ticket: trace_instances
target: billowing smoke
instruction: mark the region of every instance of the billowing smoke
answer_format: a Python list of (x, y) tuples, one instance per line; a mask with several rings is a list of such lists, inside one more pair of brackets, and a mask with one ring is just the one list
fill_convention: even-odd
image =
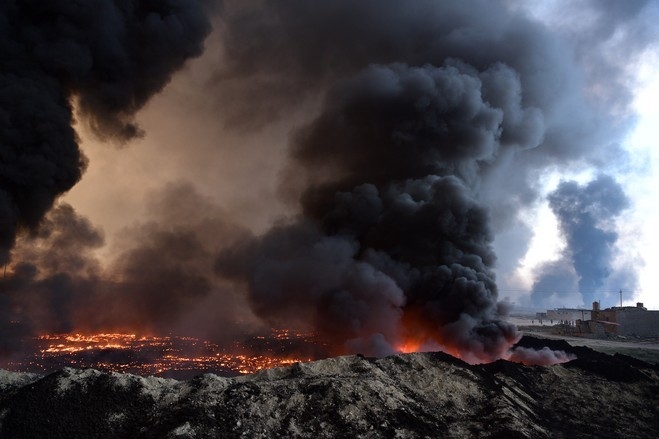
[(86, 220), (78, 215), (69, 204), (60, 204), (47, 214), (36, 233), (20, 237), (13, 255), (17, 262), (4, 273), (2, 285), (3, 295), (11, 300), (12, 319), (23, 331), (30, 333), (34, 331), (55, 332), (67, 332), (74, 329), (74, 313), (81, 309), (81, 300), (93, 294), (100, 279), (100, 265), (92, 252), (104, 244), (104, 235)]
[(0, 353), (5, 354), (17, 349), (23, 337), (44, 332), (66, 333), (79, 327), (79, 316), (90, 313), (92, 308), (88, 306), (96, 291), (101, 278), (101, 267), (93, 252), (104, 244), (104, 235), (84, 218), (79, 216), (69, 204), (60, 204), (49, 212), (34, 233), (20, 235), (13, 253), (15, 263), (8, 268), (5, 266), (0, 285), (1, 314), (0, 327)]
[(201, 195), (189, 184), (170, 184), (149, 196), (144, 222), (124, 230), (114, 249), (115, 258), (108, 265), (107, 279), (113, 281), (101, 293), (100, 302), (111, 304), (112, 312), (105, 313), (104, 320), (95, 321), (97, 329), (119, 324), (121, 329), (136, 328), (146, 332), (163, 334), (169, 332), (198, 335), (219, 340), (230, 340), (233, 334), (247, 334), (254, 320), (243, 296), (229, 289), (214, 273), (214, 255), (221, 249), (243, 238), (248, 233), (240, 227), (226, 220), (229, 215), (207, 198)]
[(77, 135), (72, 127), (74, 101), (83, 119), (102, 138), (110, 138), (122, 143), (140, 134), (140, 130), (133, 121), (133, 116), (153, 94), (161, 90), (174, 72), (189, 58), (201, 54), (203, 40), (211, 29), (200, 5), (196, 1), (100, 0), (86, 2), (22, 0), (18, 1), (3, 1), (0, 7), (0, 56), (3, 61), (0, 67), (0, 150), (2, 165), (0, 171), (0, 265), (7, 262), (18, 229), (36, 228), (57, 197), (71, 188), (80, 178), (86, 166), (86, 159), (79, 150)]
[[(502, 313), (491, 268), (494, 264), (487, 210), (478, 201), (479, 162), (493, 161), (499, 152), (504, 110), (491, 106), (484, 96), (506, 93), (497, 87), (497, 75), (506, 84), (516, 79), (510, 69), (498, 64), (480, 74), (474, 69), (454, 60), (442, 66), (411, 67), (403, 64), (370, 67), (332, 90), (321, 116), (297, 134), (293, 154), (300, 170), (321, 169), (326, 177), (310, 183), (301, 196), (303, 216), (245, 244), (241, 275), (248, 279), (251, 300), (260, 315), (273, 320), (312, 316), (314, 328), (342, 349), (355, 349), (378, 354), (394, 351), (409, 335), (423, 343), (437, 343), (454, 352), (474, 354), (475, 358), (495, 358), (517, 337), (513, 327), (500, 321)], [(237, 259), (233, 251), (217, 261), (221, 273)]]
[[(151, 332), (181, 332), (226, 339), (259, 326), (311, 329), (336, 353), (355, 352), (379, 355), (400, 351), (440, 348), (474, 362), (506, 357), (520, 334), (504, 320), (509, 306), (498, 298), (494, 238), (519, 226), (519, 211), (536, 204), (541, 194), (538, 176), (548, 169), (595, 163), (623, 155), (609, 112), (590, 105), (599, 102), (573, 59), (597, 62), (577, 47), (576, 54), (543, 25), (515, 10), (515, 1), (279, 0), (229, 0), (215, 3), (219, 67), (201, 93), (204, 108), (217, 100), (213, 116), (234, 139), (274, 126), (290, 126), (290, 145), (278, 187), (290, 213), (262, 231), (250, 231), (231, 222), (232, 212), (219, 208), (188, 185), (175, 184), (153, 194), (141, 221), (122, 230), (102, 261), (95, 252), (103, 241), (101, 233), (64, 204), (43, 218), (57, 197), (78, 181), (85, 166), (71, 124), (74, 105), (97, 136), (122, 143), (142, 133), (133, 116), (188, 58), (199, 54), (210, 25), (197, 1), (103, 1), (83, 3), (27, 1), (2, 5), (3, 56), (1, 100), (12, 112), (3, 117), (2, 147), (8, 164), (0, 172), (4, 262), (20, 227), (33, 230), (20, 237), (0, 295), (0, 315), (3, 333), (138, 328)], [(241, 156), (247, 160), (259, 153), (281, 160), (266, 133), (234, 149), (232, 157), (239, 157), (241, 148), (261, 144)], [(187, 154), (208, 168), (207, 151), (195, 144), (195, 131), (183, 145)], [(522, 255), (531, 233), (524, 230), (510, 247)], [(627, 102), (623, 92), (602, 101)], [(43, 256), (32, 257), (42, 249), (54, 249)]]
[[(227, 120), (257, 123), (277, 114), (258, 114), (319, 92), (325, 96), (318, 115), (293, 135), (290, 166), (281, 191), (300, 202), (302, 214), (219, 255), (218, 273), (244, 282), (256, 314), (273, 323), (303, 322), (331, 341), (336, 350), (380, 354), (409, 348), (440, 347), (474, 361), (499, 358), (518, 337), (515, 328), (503, 321), (507, 306), (499, 301), (494, 274), (492, 211), (500, 199), (512, 206), (535, 199), (534, 189), (524, 189), (533, 172), (548, 163), (584, 156), (584, 127), (597, 125), (572, 96), (579, 94), (579, 83), (562, 48), (542, 27), (491, 2), (418, 2), (402, 11), (398, 2), (274, 2), (263, 2), (254, 7), (231, 7), (224, 22), (227, 68), (218, 78), (234, 87), (246, 82), (265, 91), (258, 97), (278, 104), (234, 109)], [(516, 216), (508, 209), (495, 210), (500, 222)], [(500, 184), (511, 193), (503, 199)]]
[[(629, 206), (629, 200), (618, 183), (611, 176), (602, 175), (585, 185), (573, 181), (562, 182), (557, 189), (548, 195), (549, 204), (559, 223), (560, 230), (567, 244), (560, 260), (540, 267), (540, 275), (536, 281), (532, 297), (535, 303), (545, 303), (550, 299), (555, 301), (560, 298), (574, 300), (571, 296), (577, 291), (583, 300), (583, 304), (587, 306), (606, 292), (601, 290), (614, 271), (613, 263), (615, 246), (618, 236), (615, 230), (615, 222)], [(619, 287), (628, 290), (635, 286), (635, 279), (633, 273), (618, 273), (617, 280), (626, 282)]]
[(247, 233), (239, 227), (224, 220), (227, 215), (209, 200), (200, 195), (188, 184), (175, 184), (151, 194), (144, 221), (122, 231), (121, 238), (114, 243), (113, 258), (102, 262), (95, 253), (104, 243), (104, 234), (67, 204), (59, 204), (47, 214), (37, 232), (20, 236), (12, 253), (14, 259), (0, 280), (3, 319), (0, 325), (0, 334), (3, 340), (0, 350), (11, 351), (19, 337), (47, 333), (122, 331), (156, 334), (178, 333), (228, 341), (247, 334), (254, 329), (261, 329), (242, 296), (232, 291), (214, 275), (214, 255), (219, 249), (243, 238)]

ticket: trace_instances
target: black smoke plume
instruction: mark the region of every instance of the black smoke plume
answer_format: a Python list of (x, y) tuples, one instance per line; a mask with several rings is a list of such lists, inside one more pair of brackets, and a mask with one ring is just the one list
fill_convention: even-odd
[(547, 167), (600, 161), (602, 156), (623, 156), (613, 129), (605, 125), (609, 113), (596, 110), (585, 97), (587, 88), (574, 60), (579, 56), (541, 25), (510, 9), (511, 2), (443, 2), (351, 1), (338, 0), (319, 3), (268, 0), (242, 3), (226, 2), (222, 21), (224, 65), (215, 78), (219, 96), (236, 104), (222, 113), (228, 126), (247, 129), (285, 116), (286, 109), (321, 101), (320, 112), (292, 135), (291, 160), (280, 189), (287, 198), (299, 202), (300, 214), (218, 256), (217, 271), (244, 284), (257, 315), (272, 323), (294, 322), (313, 327), (339, 350), (380, 354), (402, 349), (440, 346), (475, 361), (499, 357), (517, 336), (515, 329), (503, 321), (507, 307), (499, 299), (493, 271), (497, 262), (492, 247), (494, 232), (515, 226), (520, 209), (533, 205), (539, 198), (537, 177)]
[(78, 2), (63, 0), (10, 0), (0, 3), (0, 164), (0, 264), (6, 263), (18, 229), (35, 229), (57, 197), (70, 189), (80, 179), (87, 161), (79, 149), (77, 135), (72, 127), (74, 102), (83, 118), (100, 138), (111, 138), (121, 143), (141, 134), (132, 117), (153, 94), (161, 90), (173, 74), (189, 58), (201, 54), (203, 41), (211, 28), (199, 2), (175, 0), (101, 0)]
[[(497, 358), (518, 338), (515, 328), (503, 321), (507, 307), (499, 301), (493, 271), (495, 260), (489, 203), (502, 170), (515, 170), (502, 185), (525, 187), (524, 182), (548, 155), (559, 161), (584, 155), (581, 127), (596, 122), (578, 114), (579, 106), (565, 106), (571, 92), (578, 93), (578, 82), (570, 81), (573, 66), (544, 28), (491, 2), (416, 2), (402, 10), (399, 2), (265, 2), (253, 6), (229, 8), (224, 25), (227, 69), (218, 78), (234, 87), (248, 77), (250, 86), (264, 90), (260, 97), (280, 108), (318, 92), (325, 96), (319, 115), (295, 133), (291, 148), (292, 161), (281, 191), (300, 201), (301, 215), (220, 255), (217, 272), (245, 282), (255, 312), (272, 323), (302, 321), (330, 340), (337, 350), (381, 354), (401, 349), (413, 342), (417, 347), (441, 347), (475, 361)], [(243, 114), (238, 106), (228, 120), (255, 123), (277, 114), (258, 115), (273, 108), (267, 104)], [(575, 118), (555, 117), (558, 110), (568, 110)]]
[[(573, 181), (562, 182), (548, 197), (550, 207), (558, 219), (560, 230), (566, 241), (566, 247), (562, 255), (561, 260), (544, 265), (535, 284), (532, 298), (535, 304), (544, 304), (554, 295), (554, 299), (573, 300), (576, 286), (584, 305), (589, 306), (593, 300), (600, 298), (607, 291), (602, 291), (607, 279), (614, 274), (613, 262), (615, 247), (618, 237), (615, 231), (615, 222), (629, 206), (629, 200), (618, 183), (611, 176), (602, 175), (585, 185)], [(626, 276), (617, 276), (618, 280), (623, 280), (627, 284), (619, 286), (625, 290), (633, 289), (635, 282), (633, 274), (625, 272)]]

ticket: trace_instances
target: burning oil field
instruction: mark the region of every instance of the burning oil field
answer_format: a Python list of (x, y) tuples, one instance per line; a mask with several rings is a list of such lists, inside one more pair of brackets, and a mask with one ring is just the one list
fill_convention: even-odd
[(630, 438), (656, 438), (659, 430), (659, 368), (625, 356), (613, 357), (584, 348), (572, 348), (565, 342), (524, 338), (521, 344), (530, 349), (549, 348), (576, 354), (580, 359), (563, 364), (543, 367), (529, 367), (505, 361), (471, 365), (441, 352), (402, 354), (377, 359), (360, 356), (343, 356), (266, 370), (253, 374), (227, 378), (208, 373), (185, 381), (84, 369), (65, 368), (47, 376), (13, 372), (0, 371), (0, 434), (4, 438), (49, 437), (58, 438), (204, 438), (225, 437), (362, 438), (395, 437), (408, 439), (442, 437), (459, 439), (476, 437), (495, 438), (619, 437)]
[[(559, 9), (552, 14), (520, 0), (435, 1), (431, 0), (128, 0), (58, 1), (17, 0), (0, 2), (0, 265), (0, 362), (13, 370), (46, 372), (66, 365), (149, 375), (184, 376), (204, 371), (234, 375), (305, 361), (360, 354), (372, 359), (428, 351), (442, 352), (473, 367), (510, 360), (528, 365), (562, 364), (573, 358), (565, 351), (516, 345), (522, 334), (507, 319), (514, 290), (527, 306), (567, 299), (588, 305), (595, 293), (620, 284), (633, 291), (638, 285), (639, 258), (620, 243), (635, 234), (621, 219), (632, 204), (620, 173), (635, 163), (622, 143), (635, 121), (629, 70), (657, 41), (653, 1), (549, 2), (575, 11), (573, 19)], [(545, 206), (557, 218), (558, 250), (545, 252), (545, 262), (521, 273), (535, 235), (534, 218)]]
[(321, 356), (322, 344), (311, 334), (300, 334), (285, 330), (273, 330), (270, 334), (247, 337), (228, 346), (223, 346), (192, 337), (170, 336), (142, 336), (122, 333), (42, 335), (24, 340), (21, 351), (25, 353), (22, 358), (15, 358), (0, 364), (0, 368), (17, 371), (35, 373), (50, 373), (65, 367), (89, 368), (142, 375), (188, 379), (200, 374), (209, 373), (225, 376), (254, 373), (261, 370), (310, 361)]

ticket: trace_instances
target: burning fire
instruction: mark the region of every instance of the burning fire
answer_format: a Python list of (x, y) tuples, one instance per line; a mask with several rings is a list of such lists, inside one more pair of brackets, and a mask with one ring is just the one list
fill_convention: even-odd
[(441, 351), (449, 354), (457, 358), (462, 358), (460, 351), (442, 345), (431, 339), (424, 340), (412, 337), (408, 337), (399, 344), (395, 346), (395, 351), (398, 353), (408, 354), (406, 353), (422, 352)]
[(31, 341), (34, 345), (32, 357), (9, 363), (7, 367), (16, 370), (46, 372), (63, 367), (93, 368), (144, 375), (157, 375), (172, 372), (211, 372), (223, 374), (248, 374), (264, 369), (289, 365), (299, 362), (311, 361), (313, 358), (283, 352), (286, 344), (310, 339), (313, 334), (300, 334), (287, 330), (273, 330), (269, 336), (258, 336), (251, 339), (253, 343), (235, 343), (227, 348), (192, 337), (168, 336), (140, 336), (135, 334), (117, 333), (82, 334), (51, 334), (35, 337)]
[[(227, 375), (247, 374), (267, 369), (309, 361), (327, 356), (319, 351), (318, 346), (326, 348), (312, 333), (298, 333), (291, 330), (272, 330), (269, 334), (248, 337), (224, 346), (193, 337), (142, 335), (132, 333), (64, 334), (46, 334), (27, 340), (24, 352), (32, 352), (19, 359), (15, 358), (0, 367), (20, 371), (47, 373), (65, 367), (90, 368), (142, 375), (156, 375), (188, 378), (206, 372)], [(450, 345), (442, 344), (427, 332), (415, 334), (410, 331), (393, 349), (399, 353), (442, 351), (473, 364), (488, 362), (479, 357), (466, 357)], [(554, 364), (569, 361), (574, 357), (562, 352), (551, 351), (547, 348), (540, 350), (517, 347), (504, 353), (502, 357), (508, 360), (529, 365)]]
[(421, 342), (420, 342), (416, 340), (408, 340), (403, 342), (395, 348), (397, 352), (406, 354), (408, 353), (419, 352), (421, 349)]

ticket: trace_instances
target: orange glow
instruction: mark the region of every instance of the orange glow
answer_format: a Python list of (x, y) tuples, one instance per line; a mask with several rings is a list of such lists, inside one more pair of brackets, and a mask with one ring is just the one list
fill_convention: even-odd
[(256, 344), (276, 340), (278, 349), (260, 346), (259, 352), (250, 353), (252, 345), (235, 343), (224, 347), (192, 337), (164, 336), (140, 336), (130, 333), (68, 334), (45, 334), (33, 339), (37, 346), (33, 357), (7, 365), (14, 370), (47, 371), (54, 364), (56, 368), (67, 366), (82, 368), (94, 368), (119, 372), (128, 372), (143, 375), (157, 374), (169, 371), (202, 371), (246, 374), (275, 367), (279, 367), (312, 360), (312, 358), (281, 352), (281, 346), (301, 340), (310, 339), (314, 334), (301, 334), (286, 330), (273, 330), (269, 336), (252, 337)]
[(513, 345), (515, 341), (509, 341), (509, 345), (503, 342), (501, 348), (502, 352), (485, 352), (484, 346), (479, 346), (477, 342), (469, 345), (461, 345), (459, 340), (444, 332), (446, 330), (438, 323), (428, 323), (434, 321), (423, 315), (424, 311), (412, 307), (406, 310), (401, 320), (400, 341), (393, 346), (397, 352), (402, 353), (441, 351), (471, 364), (489, 363), (498, 359), (505, 354), (505, 351)]
[(409, 354), (413, 352), (420, 352), (422, 349), (423, 343), (421, 340), (411, 337), (409, 337), (404, 340), (395, 346), (396, 352), (403, 354)]
[(414, 309), (408, 309), (403, 316), (401, 323), (401, 341), (395, 345), (396, 352), (407, 353), (435, 350), (440, 350), (444, 351), (443, 343), (441, 343), (441, 338), (437, 328), (428, 326), (425, 319), (418, 316), (419, 311)]
[(408, 353), (419, 352), (421, 348), (421, 343), (415, 340), (409, 340), (402, 343), (395, 347), (396, 351), (400, 353)]

